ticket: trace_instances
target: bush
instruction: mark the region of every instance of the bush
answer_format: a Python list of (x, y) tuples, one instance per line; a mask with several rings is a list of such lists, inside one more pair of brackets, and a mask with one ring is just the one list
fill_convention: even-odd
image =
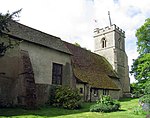
[(55, 104), (56, 99), (55, 101), (56, 91), (59, 86), (53, 85), (51, 85), (49, 91), (49, 99), (47, 103), (47, 104), (52, 105), (53, 105), (54, 102)]
[(109, 96), (104, 96), (104, 95), (100, 97), (101, 98), (97, 100), (97, 103), (107, 104), (111, 104), (113, 101), (113, 99)]
[(91, 106), (90, 109), (91, 112), (110, 112), (119, 110), (120, 106), (120, 103), (118, 101), (114, 100), (109, 96), (101, 96), (101, 97), (97, 102), (97, 104)]
[(136, 116), (137, 115), (143, 114), (143, 111), (141, 107), (139, 106), (135, 108), (134, 107), (133, 112)]
[(139, 100), (140, 103), (149, 103), (150, 105), (150, 94), (142, 96)]
[(81, 98), (80, 94), (79, 94), (77, 89), (71, 89), (70, 87), (62, 86), (56, 86), (52, 88), (51, 87), (50, 94), (50, 95), (48, 103), (54, 106), (59, 106), (60, 108), (60, 106), (67, 109), (77, 109), (81, 107), (81, 101), (80, 103)]
[[(149, 116), (150, 115), (150, 111), (144, 111), (141, 106), (137, 106), (139, 107), (135, 107), (133, 110), (133, 114), (138, 115), (144, 115)], [(145, 117), (148, 118), (150, 117)]]
[(98, 104), (96, 104), (90, 107), (90, 111), (93, 112), (108, 112), (117, 111), (119, 109), (118, 105), (114, 104), (115, 105), (108, 105), (100, 103)]

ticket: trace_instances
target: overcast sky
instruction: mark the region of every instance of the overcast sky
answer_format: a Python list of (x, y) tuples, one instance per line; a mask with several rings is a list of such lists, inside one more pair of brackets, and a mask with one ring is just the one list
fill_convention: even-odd
[[(34, 28), (55, 36), (59, 37), (63, 40), (72, 43), (78, 42), (81, 46), (94, 51), (93, 31), (96, 26), (100, 28), (105, 27), (109, 25), (108, 12), (110, 10), (112, 24), (116, 24), (118, 26), (126, 32), (126, 51), (128, 56), (129, 62), (130, 67), (132, 63), (132, 59), (136, 58), (138, 54), (137, 55), (136, 48), (136, 40), (135, 33), (136, 29), (140, 27), (144, 23), (146, 18), (150, 18), (150, 0), (0, 0), (1, 5), (0, 6), (0, 13), (6, 13), (9, 9), (10, 13), (17, 10), (22, 9), (20, 15), (19, 22), (23, 24)], [(133, 82), (135, 78), (131, 77), (131, 82)], [(93, 22), (97, 19), (97, 23)]]

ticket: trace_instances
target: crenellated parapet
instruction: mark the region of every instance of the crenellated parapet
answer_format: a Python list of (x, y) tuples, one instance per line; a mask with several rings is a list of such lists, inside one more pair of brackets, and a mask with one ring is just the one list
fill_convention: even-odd
[(103, 35), (109, 32), (115, 31), (119, 33), (124, 37), (125, 37), (125, 31), (124, 31), (120, 28), (114, 24), (113, 25), (105, 27), (100, 29), (101, 28), (95, 28), (94, 31), (94, 36)]

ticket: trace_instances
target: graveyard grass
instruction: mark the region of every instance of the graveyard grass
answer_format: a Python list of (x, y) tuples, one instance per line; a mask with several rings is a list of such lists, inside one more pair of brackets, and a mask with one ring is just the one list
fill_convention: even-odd
[(0, 111), (0, 118), (9, 118), (7, 117), (16, 118), (51, 118), (49, 117), (58, 118), (145, 118), (146, 116), (146, 115), (141, 113), (137, 114), (134, 114), (135, 109), (138, 109), (139, 105), (138, 104), (138, 99), (130, 99), (132, 98), (128, 99), (121, 100), (121, 107), (120, 111), (108, 113), (90, 112), (89, 111), (90, 106), (95, 103), (83, 103), (82, 108), (78, 110), (67, 110), (62, 108), (58, 108), (47, 106), (39, 108), (41, 109), (35, 110), (27, 110), (19, 108), (1, 108)]

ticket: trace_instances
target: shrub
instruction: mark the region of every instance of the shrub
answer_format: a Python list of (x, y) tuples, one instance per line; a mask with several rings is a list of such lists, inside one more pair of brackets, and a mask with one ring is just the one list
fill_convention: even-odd
[(101, 96), (99, 100), (98, 99), (97, 104), (91, 106), (90, 109), (91, 112), (108, 112), (115, 111), (119, 110), (120, 106), (120, 103), (118, 101), (114, 100), (109, 96)]
[(142, 107), (142, 110), (147, 111), (149, 111), (150, 113), (150, 80), (148, 80), (145, 84), (144, 94), (141, 98), (140, 96), (139, 102)]
[(117, 104), (116, 106), (115, 104), (113, 105), (108, 105), (100, 103), (98, 104), (96, 104), (90, 107), (90, 111), (93, 112), (108, 112), (117, 111), (119, 109)]
[(54, 104), (56, 100), (55, 101), (56, 91), (57, 90), (59, 86), (53, 85), (51, 85), (49, 91), (49, 98), (47, 104), (52, 105)]
[(147, 81), (145, 84), (144, 94), (148, 95), (149, 93), (150, 95), (150, 79), (148, 80)]
[[(140, 114), (144, 115), (148, 115), (147, 116), (150, 114), (150, 111), (144, 111), (141, 106), (137, 106), (139, 107), (135, 107), (133, 110), (133, 114), (138, 115), (142, 115)], [(149, 117), (145, 117), (148, 118), (149, 118)]]
[(107, 104), (111, 104), (113, 101), (113, 100), (110, 96), (106, 96), (102, 95), (100, 98), (100, 99), (97, 100), (97, 103)]
[(140, 103), (149, 103), (150, 105), (150, 94), (142, 96), (139, 100)]
[(52, 88), (51, 87), (50, 94), (50, 95), (48, 103), (54, 106), (62, 106), (63, 108), (70, 109), (77, 109), (81, 107), (81, 101), (80, 103), (81, 98), (80, 94), (79, 94), (77, 89), (73, 89), (69, 87), (65, 86), (56, 86)]
[(136, 116), (137, 115), (143, 114), (143, 111), (141, 107), (139, 106), (135, 108), (134, 107), (133, 112)]

